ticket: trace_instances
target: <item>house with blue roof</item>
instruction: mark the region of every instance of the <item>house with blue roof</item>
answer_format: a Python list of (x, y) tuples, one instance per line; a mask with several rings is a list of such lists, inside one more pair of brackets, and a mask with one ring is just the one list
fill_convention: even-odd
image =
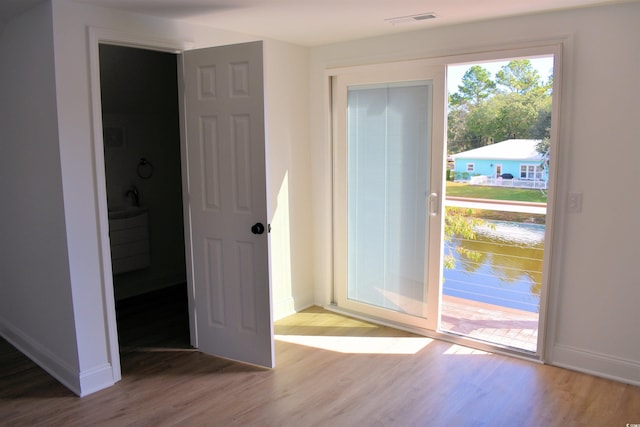
[(536, 147), (540, 140), (530, 139), (510, 139), (501, 142), (455, 154), (450, 157), (454, 160), (454, 169), (456, 179), (470, 180), (474, 177), (483, 176), (492, 181), (496, 179), (510, 179), (521, 181), (539, 183), (544, 185), (535, 185), (536, 188), (545, 187), (548, 179), (548, 171), (542, 167), (543, 155), (537, 151)]

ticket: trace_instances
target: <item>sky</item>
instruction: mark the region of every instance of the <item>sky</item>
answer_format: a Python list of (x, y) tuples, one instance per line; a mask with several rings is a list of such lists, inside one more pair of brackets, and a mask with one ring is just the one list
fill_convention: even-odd
[[(447, 78), (447, 83), (448, 93), (451, 94), (458, 92), (458, 86), (461, 85), (462, 78), (467, 70), (474, 65), (480, 65), (491, 73), (491, 78), (495, 79), (496, 72), (499, 71), (502, 66), (507, 65), (509, 61), (491, 62), (484, 62), (460, 65), (452, 65), (448, 67)], [(542, 82), (546, 81), (553, 71), (553, 57), (547, 57), (543, 58), (536, 58), (530, 59), (533, 67), (538, 70), (541, 77)]]

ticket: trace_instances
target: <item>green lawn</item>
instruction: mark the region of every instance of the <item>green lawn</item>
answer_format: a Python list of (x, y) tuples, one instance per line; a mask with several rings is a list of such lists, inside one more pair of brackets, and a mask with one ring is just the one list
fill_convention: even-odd
[(471, 185), (463, 183), (446, 182), (446, 195), (451, 196), (477, 198), (485, 199), (504, 200), (531, 202), (536, 202), (547, 203), (547, 198), (546, 194), (539, 190), (529, 189), (522, 189)]

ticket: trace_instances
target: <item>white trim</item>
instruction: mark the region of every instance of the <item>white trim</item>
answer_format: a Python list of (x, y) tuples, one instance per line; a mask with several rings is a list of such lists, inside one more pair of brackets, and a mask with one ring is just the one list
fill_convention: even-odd
[(193, 43), (189, 42), (150, 37), (137, 34), (125, 33), (102, 28), (88, 27), (91, 110), (93, 133), (94, 171), (98, 233), (99, 255), (101, 267), (103, 299), (106, 326), (105, 330), (108, 349), (108, 359), (111, 369), (112, 383), (119, 381), (121, 377), (121, 371), (117, 327), (115, 312), (115, 302), (110, 251), (105, 169), (104, 164), (104, 148), (102, 132), (102, 110), (99, 59), (99, 44), (103, 43), (175, 53), (179, 53), (193, 46)]
[[(445, 62), (447, 66), (456, 65), (473, 64), (481, 62), (499, 61), (507, 59), (528, 58), (551, 56), (561, 53), (561, 47), (567, 38), (561, 37), (547, 40), (533, 41), (529, 43), (523, 43), (495, 49), (487, 48), (483, 51), (481, 51), (462, 53), (442, 57), (440, 60)], [(554, 65), (554, 87), (556, 74)]]
[[(387, 55), (383, 58), (374, 56), (352, 59), (350, 65), (325, 63), (325, 79), (340, 74), (348, 74), (362, 71), (366, 66), (373, 68), (378, 67), (391, 68), (402, 62), (419, 62), (425, 65), (454, 65), (503, 60), (507, 58), (528, 58), (550, 56), (554, 57), (551, 140), (553, 148), (551, 152), (549, 173), (547, 179), (549, 183), (548, 192), (548, 205), (546, 219), (545, 249), (543, 265), (543, 282), (540, 299), (541, 306), (538, 329), (537, 355), (543, 362), (547, 356), (548, 343), (554, 342), (558, 294), (557, 286), (550, 292), (552, 278), (551, 253), (559, 253), (560, 237), (562, 233), (555, 229), (555, 219), (559, 212), (557, 205), (558, 169), (560, 152), (566, 150), (560, 143), (560, 131), (561, 93), (565, 99), (570, 97), (562, 87), (563, 64), (564, 56), (569, 54), (565, 48), (567, 45), (572, 46), (574, 36), (570, 35), (534, 40), (524, 41), (502, 46), (497, 45), (470, 47), (451, 52), (432, 52), (419, 59), (402, 57), (402, 55)], [(329, 123), (328, 146), (333, 148), (335, 135)], [(336, 273), (334, 268), (330, 288), (335, 289)], [(331, 153), (331, 166), (335, 169), (336, 153)], [(332, 262), (335, 262), (335, 239), (332, 246)], [(333, 113), (325, 109), (329, 121), (333, 120)], [(335, 173), (332, 173), (333, 192), (335, 192)], [(333, 214), (336, 206), (332, 206), (332, 223), (336, 222)], [(331, 100), (331, 88), (326, 99)], [(331, 200), (335, 205), (335, 193)], [(569, 121), (568, 117), (562, 119)], [(565, 139), (569, 136), (563, 135)], [(332, 235), (336, 234), (334, 229)], [(552, 308), (547, 306), (553, 304)]]
[(180, 146), (180, 152), (183, 207), (182, 205), (184, 224), (186, 275), (188, 291), (188, 301), (189, 319), (190, 343), (192, 347), (198, 348), (198, 335), (195, 311), (195, 303), (194, 276), (193, 251), (191, 231), (190, 201), (189, 197), (190, 193), (188, 153), (186, 126), (186, 102), (184, 92), (184, 58), (182, 54), (178, 54), (178, 90), (179, 100), (178, 104), (179, 110)]
[(556, 344), (552, 350), (552, 356), (549, 364), (556, 366), (573, 370), (637, 386), (640, 386), (640, 363), (633, 360), (616, 357), (601, 353), (589, 351), (571, 346)]
[(548, 56), (561, 45), (565, 44), (573, 39), (572, 34), (567, 34), (545, 38), (523, 41), (511, 42), (503, 44), (485, 44), (454, 49), (431, 50), (420, 53), (403, 53), (399, 50), (392, 54), (376, 55), (371, 55), (364, 57), (357, 57), (342, 59), (337, 59), (331, 62), (325, 62), (325, 76), (333, 76), (337, 74), (347, 74), (367, 65), (375, 66), (384, 65), (392, 68), (396, 62), (420, 61), (427, 65), (457, 65), (470, 64), (479, 62), (498, 61), (505, 58), (515, 58)]
[[(552, 149), (550, 153), (549, 168), (546, 179), (547, 183), (547, 210), (545, 220), (546, 231), (544, 244), (542, 285), (541, 287), (537, 350), (541, 360), (546, 361), (547, 357), (546, 350), (553, 339), (547, 332), (551, 329), (555, 330), (555, 317), (551, 317), (548, 313), (553, 313), (557, 304), (558, 286), (553, 287), (553, 294), (551, 293), (552, 271), (552, 255), (561, 253), (556, 240), (562, 234), (557, 230), (556, 218), (559, 213), (556, 207), (558, 180), (559, 182), (558, 167), (562, 147), (559, 133), (561, 117), (562, 87), (564, 45), (565, 41), (557, 43), (553, 46), (546, 48), (552, 53), (554, 58), (552, 104), (550, 142)], [(554, 307), (550, 308), (553, 303)]]
[(277, 302), (273, 306), (273, 312), (272, 316), (274, 321), (279, 320), (286, 317), (296, 313), (298, 311), (295, 306), (295, 300), (292, 295), (288, 297)]
[(300, 307), (296, 307), (295, 300), (292, 296), (281, 301), (274, 305), (274, 315), (273, 320), (274, 322), (303, 311), (309, 308), (314, 306), (315, 304), (311, 303)]
[(79, 396), (83, 397), (111, 386), (116, 382), (113, 377), (113, 373), (112, 364), (107, 363), (85, 371), (81, 371), (79, 376), (80, 384), (80, 391)]
[(186, 50), (193, 49), (194, 43), (190, 41), (181, 41), (159, 37), (154, 37), (133, 33), (129, 33), (97, 27), (88, 27), (90, 42), (90, 49), (96, 47), (98, 43), (102, 43), (144, 49), (179, 54)]
[[(0, 316), (0, 335), (57, 380), (78, 396), (80, 396), (82, 392), (81, 382), (77, 371), (63, 360), (58, 357), (47, 348), (31, 338), (21, 330), (13, 325), (9, 324), (4, 318)], [(113, 378), (107, 378), (102, 384), (101, 389), (114, 384)], [(111, 369), (108, 374), (111, 375)]]

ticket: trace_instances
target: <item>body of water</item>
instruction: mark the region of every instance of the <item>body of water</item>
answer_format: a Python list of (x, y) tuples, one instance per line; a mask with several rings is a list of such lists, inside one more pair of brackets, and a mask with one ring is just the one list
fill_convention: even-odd
[(444, 269), (443, 294), (486, 303), (538, 313), (542, 278), (545, 225), (498, 221), (486, 221), (485, 225), (478, 227), (476, 239), (472, 240), (454, 238), (445, 244), (445, 255), (452, 255), (456, 261), (453, 269)]

